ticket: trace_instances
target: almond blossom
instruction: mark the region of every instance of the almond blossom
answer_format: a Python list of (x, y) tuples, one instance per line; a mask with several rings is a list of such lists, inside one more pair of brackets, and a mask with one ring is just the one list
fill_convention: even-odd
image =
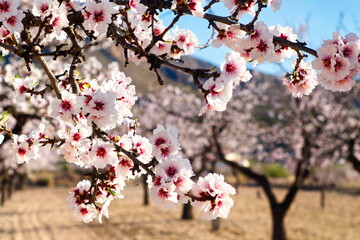
[(71, 123), (71, 119), (72, 120), (74, 115), (78, 114), (80, 111), (80, 106), (78, 102), (79, 100), (78, 96), (74, 94), (65, 91), (63, 92), (62, 93), (62, 99), (54, 99), (51, 104), (51, 113), (50, 113), (52, 117), (59, 117), (66, 122)]
[(111, 15), (115, 13), (116, 13), (116, 5), (108, 0), (104, 0), (99, 3), (93, 0), (88, 0), (90, 1), (86, 1), (85, 6), (84, 14), (85, 16), (85, 20), (84, 25), (85, 25), (87, 29), (94, 31), (96, 36), (102, 36), (106, 33), (108, 26), (111, 22)]
[(240, 52), (241, 56), (245, 58), (248, 61), (254, 61), (254, 63), (264, 63), (265, 61), (272, 62), (274, 61), (274, 51), (273, 36), (270, 32), (269, 28), (261, 20), (254, 25), (254, 31), (250, 34), (248, 38), (244, 39), (239, 39), (236, 47), (236, 51)]
[(234, 81), (234, 86), (238, 86), (241, 82), (245, 82), (249, 81), (252, 77), (251, 73), (246, 69), (245, 60), (238, 52), (231, 52), (226, 55), (225, 60), (221, 65), (222, 78), (226, 79), (230, 79)]
[(173, 52), (173, 48), (170, 55), (175, 58), (179, 58), (182, 55), (189, 55), (194, 53), (195, 46), (199, 44), (196, 36), (192, 31), (184, 29), (180, 29), (176, 28), (173, 31), (172, 40), (173, 38), (173, 43), (177, 46), (178, 50)]
[(55, 11), (55, 4), (56, 4), (54, 0), (34, 0), (35, 4), (33, 6), (32, 12), (35, 16), (39, 16), (43, 19), (51, 14), (54, 9)]
[[(297, 39), (297, 35), (293, 33), (293, 29), (290, 27), (285, 27), (278, 25), (277, 26), (273, 26), (269, 28), (271, 34), (278, 37), (291, 41), (295, 42)], [(292, 49), (286, 46), (277, 45), (275, 46), (274, 61), (277, 62), (283, 62), (285, 58), (289, 58), (295, 54), (296, 52)]]
[(3, 23), (7, 30), (12, 34), (16, 33), (14, 32), (20, 33), (23, 29), (23, 25), (21, 21), (25, 16), (25, 14), (21, 11), (16, 11), (15, 14), (7, 18)]
[(100, 139), (95, 139), (92, 144), (91, 148), (89, 152), (89, 157), (90, 157), (92, 161), (92, 165), (99, 169), (104, 168), (108, 165), (114, 165), (117, 160), (117, 155), (115, 151), (115, 147), (111, 144), (105, 142)]
[(254, 16), (255, 14), (255, 6), (256, 0), (248, 0), (244, 1), (232, 0), (220, 0), (225, 3), (225, 7), (232, 11), (229, 13), (233, 14), (235, 13), (240, 3), (242, 5), (236, 15), (236, 18), (239, 19), (245, 14), (247, 13)]
[(91, 182), (87, 180), (82, 180), (77, 184), (76, 188), (73, 189), (68, 196), (66, 200), (67, 200), (69, 207), (73, 212), (75, 216), (78, 221), (82, 221), (87, 223), (92, 221), (92, 220), (98, 216), (98, 211), (93, 203), (91, 203), (92, 190), (91, 187)]
[(348, 91), (355, 83), (353, 79), (357, 74), (358, 70), (358, 58), (360, 51), (360, 39), (354, 34), (348, 35), (344, 38), (338, 33), (333, 33), (333, 40), (326, 40), (318, 50), (317, 49), (318, 58), (312, 62), (314, 69), (322, 71), (318, 75), (319, 83), (326, 89), (334, 91)]
[(216, 23), (218, 34), (214, 40), (212, 42), (212, 46), (216, 48), (220, 48), (223, 44), (227, 46), (232, 49), (235, 48), (238, 39), (241, 39), (245, 37), (246, 33), (245, 31), (240, 30), (238, 26), (234, 25), (229, 25), (231, 26), (221, 23)]
[(65, 140), (65, 143), (59, 148), (59, 152), (64, 155), (64, 159), (68, 162), (73, 163), (77, 165), (87, 167), (91, 166), (90, 162), (85, 162), (84, 159), (79, 157), (84, 153), (87, 153), (91, 146), (91, 142), (88, 138), (92, 133), (91, 129), (87, 128), (80, 124), (79, 123), (76, 127), (69, 129), (65, 131), (61, 130), (58, 131), (58, 135), (60, 138)]
[(211, 78), (204, 83), (203, 88), (208, 91), (207, 95), (206, 96), (206, 105), (201, 109), (200, 114), (202, 114), (207, 110), (214, 111), (212, 110), (219, 111), (225, 111), (227, 103), (230, 101), (232, 95), (233, 85), (233, 81), (231, 80), (226, 81), (221, 77), (220, 77), (215, 80)]
[(274, 12), (279, 10), (282, 3), (282, 0), (268, 0), (267, 2), (270, 7), (271, 7)]
[(193, 176), (192, 168), (188, 159), (184, 159), (176, 155), (168, 158), (164, 160), (157, 166), (155, 174), (155, 178), (149, 177), (148, 181), (151, 195), (154, 200), (156, 204), (171, 207), (175, 206), (175, 203), (181, 202), (184, 203), (188, 202), (188, 198), (184, 195), (189, 192), (193, 185), (193, 181), (189, 178)]
[(177, 154), (180, 148), (180, 145), (178, 141), (178, 137), (179, 133), (177, 129), (171, 126), (166, 129), (163, 125), (157, 125), (157, 127), (153, 132), (153, 136), (151, 136), (150, 141), (153, 145), (153, 155), (159, 160), (169, 157), (169, 156)]
[(316, 86), (318, 84), (316, 71), (312, 68), (310, 63), (307, 63), (302, 61), (291, 79), (283, 79), (283, 83), (288, 87), (294, 97), (302, 97), (303, 95), (307, 95), (311, 94), (311, 93)]
[(89, 123), (93, 122), (99, 127), (104, 130), (107, 130), (115, 128), (118, 119), (117, 110), (115, 106), (115, 102), (117, 98), (116, 92), (111, 91), (107, 92), (103, 90), (99, 89), (89, 95), (87, 95), (81, 99), (83, 99), (83, 105), (84, 103), (83, 112), (84, 114), (88, 114), (87, 118)]
[(26, 162), (27, 162), (31, 159), (37, 159), (38, 157), (39, 148), (37, 145), (37, 140), (33, 138), (30, 138), (25, 135), (21, 135), (19, 136), (15, 136), (14, 139), (15, 144), (14, 146), (16, 149), (16, 154), (18, 161), (19, 164)]
[(66, 39), (67, 35), (66, 34), (62, 29), (69, 25), (69, 22), (67, 18), (67, 11), (63, 4), (61, 6), (54, 11), (50, 23), (54, 30), (53, 34), (54, 34), (56, 39), (58, 40), (62, 40)]
[(209, 198), (209, 200), (203, 201), (193, 201), (192, 204), (201, 208), (205, 213), (204, 218), (210, 219), (214, 219), (218, 217), (226, 217), (229, 213), (230, 209), (234, 203), (230, 196), (235, 194), (236, 190), (230, 185), (225, 182), (222, 175), (211, 173), (204, 177), (200, 177), (197, 183), (193, 186), (192, 191), (195, 196), (201, 198)]
[(10, 17), (18, 14), (17, 8), (19, 7), (20, 1), (21, 0), (1, 0), (0, 3), (0, 21), (4, 21), (6, 18), (10, 18)]

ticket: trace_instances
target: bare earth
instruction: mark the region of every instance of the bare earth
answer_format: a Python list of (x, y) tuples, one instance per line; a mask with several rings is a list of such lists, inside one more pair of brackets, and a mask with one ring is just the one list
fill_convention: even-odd
[[(65, 199), (69, 188), (31, 189), (15, 193), (11, 201), (6, 202), (4, 207), (0, 209), (0, 240), (90, 240), (94, 239), (139, 240), (175, 240), (182, 239), (204, 240), (221, 239), (228, 240), (235, 239), (239, 240), (247, 239), (251, 240), (270, 239), (271, 222), (267, 203), (264, 197), (260, 199), (256, 197), (257, 188), (241, 187), (237, 196), (236, 203), (228, 219), (222, 220), (220, 232), (214, 233), (210, 232), (210, 221), (202, 220), (197, 213), (195, 221), (179, 221), (180, 211), (168, 210), (153, 206), (144, 207), (141, 203), (141, 187), (131, 187), (125, 191), (125, 200), (115, 200), (110, 207), (110, 219), (106, 220), (102, 225), (96, 222), (88, 224), (77, 222), (68, 210)], [(287, 234), (290, 240), (356, 240), (360, 239), (360, 197), (330, 192), (327, 196), (327, 205), (325, 209), (321, 209), (319, 205), (319, 192), (300, 192), (286, 219)], [(280, 195), (284, 192), (277, 191)]]

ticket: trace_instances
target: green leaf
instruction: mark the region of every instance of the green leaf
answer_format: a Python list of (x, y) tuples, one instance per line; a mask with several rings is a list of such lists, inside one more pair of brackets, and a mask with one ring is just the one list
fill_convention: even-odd
[(116, 194), (113, 190), (112, 191), (109, 187), (108, 190), (111, 194), (112, 196), (116, 196)]
[(5, 112), (1, 114), (0, 119), (0, 123), (3, 119), (4, 121), (4, 118), (7, 116), (8, 112), (9, 111), (5, 111)]

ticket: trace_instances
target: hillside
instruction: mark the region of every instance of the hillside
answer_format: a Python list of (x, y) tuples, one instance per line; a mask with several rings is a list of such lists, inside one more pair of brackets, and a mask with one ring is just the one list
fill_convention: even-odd
[[(124, 67), (124, 59), (122, 55), (123, 53), (122, 49), (118, 47), (112, 46), (110, 48), (99, 51), (94, 53), (100, 60), (103, 64), (105, 66), (114, 61), (119, 62), (120, 68), (125, 74), (133, 79), (133, 83), (136, 87), (138, 92), (145, 94), (151, 90), (161, 89), (161, 87), (157, 81), (156, 74), (149, 70), (149, 64), (145, 62), (138, 65), (131, 63), (126, 67)], [(194, 87), (192, 77), (188, 74), (178, 71), (166, 66), (164, 66), (160, 69), (160, 73), (165, 85), (168, 84), (176, 85), (181, 88), (185, 86), (192, 88)], [(206, 62), (189, 56), (186, 56), (182, 58), (185, 67), (190, 67), (194, 69), (199, 68), (211, 69), (215, 66)], [(265, 81), (273, 79), (277, 77), (260, 73), (261, 72), (253, 71), (253, 75), (256, 80)]]

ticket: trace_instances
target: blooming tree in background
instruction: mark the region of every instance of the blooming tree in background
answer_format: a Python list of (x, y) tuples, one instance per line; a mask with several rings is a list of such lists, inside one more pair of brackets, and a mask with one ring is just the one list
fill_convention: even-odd
[[(1, 35), (0, 46), (3, 56), (10, 54), (9, 60), (21, 62), (26, 66), (28, 74), (19, 75), (15, 72), (2, 76), (3, 83), (11, 87), (15, 96), (8, 98), (9, 104), (20, 108), (43, 123), (28, 129), (15, 129), (20, 123), (15, 110), (3, 107), (15, 120), (13, 125), (3, 119), (1, 131), (11, 141), (19, 163), (30, 163), (38, 159), (42, 148), (46, 146), (56, 147), (66, 160), (81, 167), (93, 169), (91, 179), (81, 181), (70, 193), (67, 200), (77, 219), (89, 222), (97, 217), (108, 216), (108, 207), (112, 200), (123, 197), (122, 191), (126, 185), (126, 181), (148, 173), (150, 190), (155, 200), (165, 206), (188, 202), (203, 209), (206, 218), (226, 217), (233, 203), (231, 196), (236, 192), (219, 174), (209, 174), (195, 183), (191, 179), (193, 171), (188, 159), (181, 155), (177, 129), (162, 126), (160, 121), (150, 140), (138, 134), (137, 124), (133, 117), (132, 109), (137, 98), (135, 88), (131, 83), (131, 79), (120, 72), (103, 73), (91, 75), (93, 69), (85, 64), (91, 60), (85, 57), (85, 51), (105, 45), (114, 45), (123, 48), (125, 65), (130, 61), (136, 64), (147, 62), (162, 86), (163, 81), (159, 70), (163, 65), (186, 73), (193, 77), (193, 83), (203, 95), (204, 101), (199, 111), (201, 115), (212, 111), (225, 111), (236, 87), (242, 82), (248, 82), (252, 77), (245, 64), (249, 62), (260, 64), (267, 62), (281, 62), (289, 58), (294, 58), (294, 71), (286, 74), (285, 83), (296, 97), (309, 94), (318, 83), (325, 88), (334, 91), (348, 91), (356, 83), (353, 79), (359, 72), (360, 39), (352, 33), (343, 37), (336, 33), (316, 51), (297, 41), (297, 37), (289, 27), (278, 26), (270, 27), (257, 19), (264, 8), (269, 7), (275, 11), (281, 7), (281, 0), (207, 1), (199, 0), (91, 0), (87, 1), (67, 0), (50, 0), (20, 1), (0, 0)], [(216, 34), (210, 44), (214, 47), (226, 46), (233, 51), (226, 56), (220, 69), (195, 69), (183, 66), (181, 57), (192, 54), (200, 44), (195, 33), (187, 29), (180, 29), (174, 26), (186, 15), (205, 19)], [(208, 13), (218, 4), (229, 8), (229, 16), (218, 16)], [(173, 12), (174, 18), (166, 27), (158, 14), (163, 11)], [(38, 65), (46, 78), (31, 76)], [(253, 16), (249, 23), (241, 23), (241, 16), (249, 14)], [(311, 63), (306, 62), (307, 53), (317, 58)]]
[[(178, 125), (181, 133), (189, 132), (192, 134), (180, 134), (184, 154), (188, 155), (199, 174), (204, 171), (211, 171), (213, 165), (225, 165), (255, 181), (262, 187), (269, 203), (272, 216), (274, 238), (285, 234), (284, 221), (286, 215), (304, 181), (310, 177), (325, 182), (333, 180), (340, 184), (341, 178), (333, 179), (329, 175), (329, 167), (339, 164), (346, 158), (356, 169), (354, 161), (350, 156), (356, 157), (359, 152), (355, 144), (355, 149), (347, 146), (350, 139), (356, 139), (360, 128), (356, 119), (359, 113), (351, 102), (358, 99), (357, 87), (349, 94), (337, 94), (329, 95), (325, 94), (323, 89), (316, 89), (311, 96), (300, 100), (290, 96), (284, 90), (279, 79), (263, 76), (255, 71), (254, 74), (260, 81), (243, 84), (240, 90), (235, 92), (232, 100), (228, 105), (227, 110), (221, 114), (207, 114), (197, 118), (194, 106), (201, 106), (201, 101), (190, 90), (185, 91), (172, 86), (166, 87), (160, 92), (155, 92), (140, 101), (139, 114), (144, 121), (145, 128), (152, 129), (161, 118), (168, 125)], [(294, 180), (287, 190), (285, 198), (280, 200), (274, 192), (269, 178), (259, 170), (257, 164), (246, 165), (246, 158), (261, 164), (278, 163), (294, 175)], [(239, 157), (235, 158), (231, 157), (235, 152)], [(191, 140), (196, 139), (196, 144)]]

